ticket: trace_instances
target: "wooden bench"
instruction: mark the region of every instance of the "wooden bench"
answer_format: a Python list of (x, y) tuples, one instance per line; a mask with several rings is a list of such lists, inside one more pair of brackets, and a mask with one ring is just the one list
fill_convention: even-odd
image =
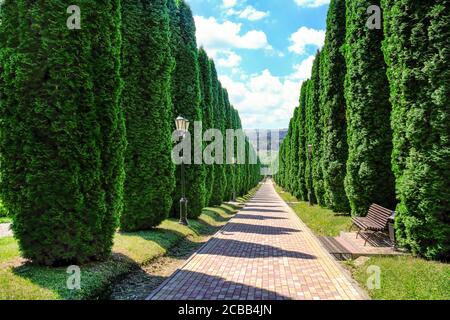
[[(394, 213), (394, 211), (385, 208), (376, 204), (372, 204), (369, 209), (366, 217), (356, 217), (352, 218), (352, 225), (350, 229), (354, 226), (359, 228), (356, 238), (361, 235), (361, 231), (369, 231), (373, 233), (381, 232), (386, 230), (388, 223), (389, 219)], [(366, 236), (365, 241), (366, 246), (368, 240)]]

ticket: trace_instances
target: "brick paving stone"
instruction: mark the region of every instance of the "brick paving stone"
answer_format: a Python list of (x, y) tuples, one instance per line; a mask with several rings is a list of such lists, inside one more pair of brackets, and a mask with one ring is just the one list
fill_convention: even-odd
[(365, 295), (355, 282), (349, 278), (338, 264), (325, 250), (314, 235), (283, 200), (277, 194), (271, 181), (267, 181), (256, 194), (234, 218), (196, 253), (178, 270), (150, 295), (148, 299), (159, 300), (279, 300), (287, 299), (332, 300), (365, 299)]

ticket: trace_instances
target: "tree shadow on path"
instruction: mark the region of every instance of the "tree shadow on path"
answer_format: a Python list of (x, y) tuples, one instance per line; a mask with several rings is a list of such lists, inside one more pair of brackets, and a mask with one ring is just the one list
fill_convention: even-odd
[(198, 252), (199, 256), (204, 254), (230, 257), (249, 258), (249, 259), (256, 258), (264, 258), (275, 257), (279, 258), (284, 257), (309, 260), (316, 259), (316, 256), (301, 252), (286, 250), (274, 246), (263, 244), (246, 242), (235, 240), (218, 238), (214, 238)]
[(233, 233), (233, 232), (248, 233), (258, 234), (265, 235), (274, 235), (276, 236), (281, 235), (285, 235), (302, 232), (301, 230), (289, 228), (263, 225), (257, 225), (235, 222), (231, 221), (223, 229), (223, 231)]
[(288, 213), (284, 210), (270, 209), (266, 209), (253, 207), (249, 208), (249, 207), (244, 208), (246, 209), (241, 210), (241, 212), (250, 211), (264, 212), (271, 213)]
[(283, 217), (269, 216), (256, 215), (250, 214), (245, 214), (243, 213), (236, 216), (236, 219), (240, 219), (257, 220), (262, 220), (260, 221), (269, 220), (286, 220), (288, 219)]
[(178, 270), (169, 281), (165, 283), (148, 297), (152, 300), (209, 300), (287, 300), (291, 299), (276, 292), (227, 280), (223, 278), (202, 273), (184, 270)]

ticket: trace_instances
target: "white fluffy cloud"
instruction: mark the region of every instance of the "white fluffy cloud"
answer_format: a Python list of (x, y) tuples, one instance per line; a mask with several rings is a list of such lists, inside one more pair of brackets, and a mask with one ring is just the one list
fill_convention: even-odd
[(200, 16), (195, 16), (197, 41), (199, 45), (204, 47), (210, 56), (215, 59), (218, 66), (226, 68), (232, 68), (236, 69), (240, 64), (242, 59), (233, 49), (256, 49), (273, 50), (269, 44), (265, 33), (257, 30), (251, 30), (245, 33), (241, 32), (242, 24), (226, 21), (221, 23), (213, 17), (207, 18)]
[(227, 15), (235, 15), (239, 17), (239, 18), (246, 19), (250, 21), (256, 21), (260, 20), (269, 16), (271, 14), (268, 12), (260, 11), (253, 7), (253, 6), (250, 5), (241, 10), (236, 10), (232, 8), (226, 11)]
[(200, 16), (194, 16), (197, 29), (197, 40), (199, 44), (204, 46), (206, 50), (228, 50), (232, 48), (251, 49), (265, 49), (270, 48), (266, 35), (263, 31), (251, 30), (242, 34), (241, 29), (242, 25), (228, 21), (221, 23), (217, 21), (214, 17), (207, 18)]
[(305, 7), (313, 8), (322, 6), (323, 5), (329, 4), (330, 0), (295, 0), (295, 1), (298, 6)]
[(289, 76), (289, 79), (296, 80), (304, 80), (310, 77), (313, 64), (315, 57), (316, 56), (309, 56), (309, 57), (302, 61), (300, 64), (294, 65), (294, 73)]
[(224, 87), (228, 89), (230, 100), (235, 107), (239, 110), (243, 123), (245, 129), (260, 128), (263, 123), (265, 127), (284, 127), (292, 116), (294, 108), (298, 106), (299, 95), (301, 84), (310, 74), (310, 70), (307, 72), (307, 66), (310, 66), (313, 57), (309, 57), (297, 66), (293, 75), (285, 77), (281, 77), (275, 76), (267, 69), (260, 73), (243, 77), (239, 81), (235, 81), (227, 76), (219, 76)]
[(304, 54), (306, 46), (314, 46), (320, 48), (323, 46), (325, 39), (325, 30), (318, 30), (312, 29), (302, 26), (296, 32), (291, 35), (289, 39), (291, 43), (288, 49), (292, 52), (299, 54)]
[(229, 8), (233, 7), (237, 4), (237, 0), (223, 0), (223, 5), (225, 8)]
[(232, 51), (220, 51), (211, 56), (216, 60), (216, 62), (219, 67), (230, 68), (235, 68), (240, 65), (240, 63), (242, 59), (239, 55)]

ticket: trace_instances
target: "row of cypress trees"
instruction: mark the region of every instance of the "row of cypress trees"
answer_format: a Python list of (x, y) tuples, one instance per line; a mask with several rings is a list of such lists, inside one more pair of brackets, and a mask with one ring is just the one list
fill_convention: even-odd
[[(81, 30), (69, 30), (66, 25), (66, 1), (33, 2), (22, 0), (2, 1), (0, 13), (0, 164), (0, 190), (3, 203), (13, 219), (13, 229), (24, 257), (43, 265), (78, 264), (107, 258), (111, 251), (114, 235), (119, 226), (126, 231), (147, 230), (156, 226), (172, 212), (176, 213), (179, 196), (176, 191), (179, 178), (172, 160), (174, 116), (182, 115), (192, 121), (203, 121), (204, 130), (216, 126), (223, 131), (230, 128), (242, 128), (238, 113), (230, 104), (226, 90), (220, 84), (214, 64), (203, 49), (198, 50), (195, 37), (195, 26), (191, 11), (185, 2), (177, 0), (112, 0), (97, 2), (81, 1)], [(190, 165), (186, 167), (190, 218), (196, 218), (207, 204), (217, 204), (230, 199), (230, 189), (226, 186), (235, 184), (240, 195), (255, 186), (259, 179), (259, 165), (246, 164), (240, 165)], [(248, 153), (252, 152), (252, 146), (246, 141)]]
[[(354, 215), (365, 215), (371, 203), (377, 203), (388, 208), (397, 208), (396, 231), (398, 243), (427, 258), (448, 259), (450, 252), (450, 152), (449, 65), (450, 1), (438, 0), (422, 4), (409, 0), (356, 1), (332, 0), (328, 12), (326, 38), (323, 49), (317, 54), (312, 70), (311, 78), (302, 84), (299, 104), (290, 123), (288, 135), (280, 147), (279, 171), (275, 178), (276, 182), (302, 200), (309, 200), (338, 212), (350, 212)], [(367, 10), (372, 4), (382, 7), (384, 26), (380, 29), (367, 28), (368, 15)]]
[(383, 0), (385, 36), (383, 47), (390, 86), (390, 99), (392, 107), (393, 152), (392, 159), (393, 171), (395, 176), (397, 197), (399, 201), (397, 208), (397, 234), (402, 244), (427, 257), (448, 259), (450, 255), (450, 34), (450, 0), (437, 0), (425, 2)]

